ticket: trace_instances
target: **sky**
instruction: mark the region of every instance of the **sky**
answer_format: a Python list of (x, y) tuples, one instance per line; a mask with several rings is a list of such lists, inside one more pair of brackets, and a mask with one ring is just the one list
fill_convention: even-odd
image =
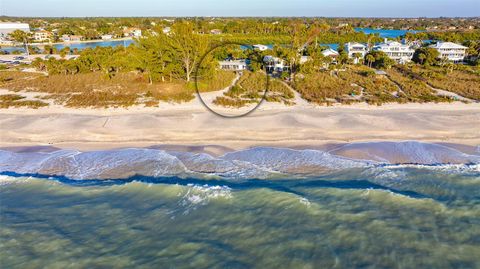
[(243, 0), (139, 0), (5, 0), (0, 0), (0, 15), (15, 16), (50, 17), (121, 16), (250, 16), (310, 16), (333, 17), (463, 17), (480, 16), (480, 0), (400, 0), (394, 1), (386, 0)]

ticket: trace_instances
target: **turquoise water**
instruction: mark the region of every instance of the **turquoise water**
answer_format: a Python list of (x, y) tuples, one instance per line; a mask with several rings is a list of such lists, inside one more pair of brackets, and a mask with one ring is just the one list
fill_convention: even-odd
[[(0, 264), (2, 268), (87, 268), (91, 267), (196, 268), (480, 268), (480, 172), (478, 152), (465, 153), (448, 147), (408, 142), (377, 145), (351, 144), (332, 151), (258, 148), (215, 156), (205, 153), (177, 152), (154, 149), (131, 149), (95, 152), (62, 151), (24, 152), (0, 151)], [(351, 159), (341, 155), (360, 149), (374, 157), (369, 161)], [(391, 164), (387, 159), (414, 161), (418, 164)], [(448, 160), (449, 164), (439, 164), (438, 160)]]
[[(82, 50), (88, 48), (105, 47), (128, 46), (134, 42), (133, 40), (129, 40), (121, 41), (115, 40), (113, 41), (89, 42), (77, 43), (57, 44), (53, 46), (59, 50), (67, 47), (73, 50), (74, 49)], [(355, 31), (359, 32), (363, 32), (367, 34), (377, 34), (383, 38), (396, 38), (404, 35), (408, 32), (416, 33), (421, 31), (407, 30), (376, 29), (368, 28), (355, 28)], [(25, 49), (21, 47), (2, 47), (1, 50), (10, 52), (18, 50), (23, 51)], [(338, 44), (322, 44), (328, 46), (335, 50), (338, 48)], [(268, 45), (269, 47), (273, 47), (273, 45)]]
[(378, 34), (380, 37), (385, 38), (395, 39), (395, 38), (403, 36), (408, 32), (412, 33), (416, 33), (421, 32), (423, 31), (408, 30), (388, 29), (382, 29), (362, 28), (355, 28), (356, 33), (357, 32), (362, 32), (366, 34)]

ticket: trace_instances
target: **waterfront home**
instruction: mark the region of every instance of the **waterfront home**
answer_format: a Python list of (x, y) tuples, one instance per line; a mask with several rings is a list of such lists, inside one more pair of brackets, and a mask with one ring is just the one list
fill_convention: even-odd
[(142, 36), (142, 30), (138, 28), (133, 28), (129, 27), (131, 28), (125, 28), (123, 31), (125, 37), (137, 37), (137, 38)]
[(101, 38), (103, 40), (109, 40), (113, 38), (113, 35), (109, 34), (104, 34), (106, 35), (102, 35)]
[(255, 44), (257, 45), (253, 45), (253, 49), (261, 51), (264, 51), (269, 49), (269, 47), (265, 45), (259, 44)]
[(3, 39), (8, 39), (10, 34), (16, 30), (20, 30), (28, 33), (30, 32), (30, 28), (29, 24), (25, 23), (5, 22), (0, 22), (0, 38)]
[(345, 45), (345, 49), (347, 53), (349, 58), (353, 58), (354, 59), (354, 63), (357, 64), (358, 63), (360, 58), (363, 59), (367, 53), (368, 51), (368, 49), (366, 45), (359, 43), (354, 42), (350, 42)]
[(83, 36), (77, 35), (62, 35), (61, 39), (62, 39), (63, 42), (78, 42), (83, 40)]
[(221, 70), (234, 71), (240, 71), (247, 70), (248, 66), (248, 65), (245, 59), (240, 59), (238, 60), (229, 60), (219, 61), (219, 65)]
[(36, 42), (49, 41), (51, 40), (52, 34), (51, 32), (43, 30), (39, 30), (34, 32), (33, 37)]
[(455, 43), (449, 42), (437, 42), (436, 44), (432, 45), (430, 45), (430, 47), (436, 49), (439, 53), (440, 54), (440, 58), (457, 63), (465, 60), (467, 47)]
[(385, 42), (377, 45), (372, 48), (372, 50), (381, 51), (385, 53), (388, 57), (396, 61), (397, 63), (404, 64), (411, 61), (414, 53), (415, 51), (410, 45), (406, 45), (396, 41), (389, 41), (385, 38)]
[(266, 71), (269, 73), (278, 72), (282, 72), (289, 71), (290, 67), (287, 65), (286, 65), (284, 60), (277, 57), (275, 57), (268, 55), (263, 58), (263, 63), (264, 61)]

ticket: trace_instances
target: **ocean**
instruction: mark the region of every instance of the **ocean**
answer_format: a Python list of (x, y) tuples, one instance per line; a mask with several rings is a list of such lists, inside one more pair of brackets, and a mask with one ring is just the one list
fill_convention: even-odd
[(0, 150), (0, 264), (2, 268), (289, 268), (480, 268), (480, 147), (466, 149), (456, 146), (407, 141), (347, 144), (328, 150), (259, 147), (217, 155), (209, 153), (138, 148), (86, 152), (45, 148)]

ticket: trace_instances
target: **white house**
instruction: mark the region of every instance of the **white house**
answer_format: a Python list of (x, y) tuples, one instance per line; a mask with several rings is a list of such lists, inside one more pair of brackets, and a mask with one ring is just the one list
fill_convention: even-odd
[(354, 42), (350, 42), (345, 45), (345, 49), (347, 53), (349, 58), (353, 58), (355, 59), (355, 63), (356, 65), (359, 61), (359, 58), (364, 58), (368, 51), (368, 49), (366, 45), (359, 43)]
[(287, 65), (285, 65), (285, 61), (282, 59), (276, 57), (270, 56), (265, 56), (263, 59), (263, 61), (265, 65), (266, 71), (270, 73), (273, 72), (280, 72), (289, 71), (290, 67)]
[(245, 70), (248, 68), (247, 63), (245, 59), (240, 59), (238, 60), (231, 60), (219, 61), (219, 63), (220, 69), (230, 71), (240, 71)]
[(209, 31), (211, 32), (209, 33), (216, 35), (222, 34), (222, 31), (219, 29), (213, 29)]
[(125, 28), (123, 31), (125, 37), (141, 37), (142, 35), (142, 30), (137, 28)]
[(10, 34), (16, 30), (20, 30), (28, 33), (30, 32), (30, 28), (29, 24), (25, 23), (4, 22), (3, 22), (0, 22), (0, 39), (4, 39), (8, 38)]
[(330, 48), (327, 49), (323, 51), (322, 50), (322, 54), (324, 57), (328, 57), (335, 58), (339, 56), (339, 53), (336, 51)]
[(162, 29), (162, 31), (163, 33), (168, 35), (171, 31), (171, 27), (167, 27), (169, 26), (165, 27)]
[(62, 35), (61, 40), (62, 38), (63, 42), (79, 42), (83, 40), (83, 36), (77, 35)]
[(109, 34), (104, 34), (106, 35), (102, 35), (101, 38), (103, 40), (109, 40), (113, 38), (113, 35)]
[(35, 32), (34, 31), (34, 36), (33, 36), (35, 41), (39, 42), (44, 41), (49, 41), (52, 35), (50, 32), (44, 30), (40, 30)]
[(449, 42), (437, 42), (436, 44), (429, 46), (432, 48), (436, 49), (439, 53), (441, 58), (446, 59), (453, 62), (461, 62), (465, 59), (467, 47), (455, 43)]
[(373, 47), (373, 50), (380, 51), (386, 53), (388, 57), (394, 60), (398, 63), (403, 64), (411, 61), (414, 53), (415, 51), (410, 45), (406, 45), (396, 41), (391, 41), (385, 40), (385, 42), (377, 45)]
[(269, 49), (269, 47), (265, 45), (259, 44), (255, 45), (253, 45), (253, 48), (260, 51), (264, 51)]

